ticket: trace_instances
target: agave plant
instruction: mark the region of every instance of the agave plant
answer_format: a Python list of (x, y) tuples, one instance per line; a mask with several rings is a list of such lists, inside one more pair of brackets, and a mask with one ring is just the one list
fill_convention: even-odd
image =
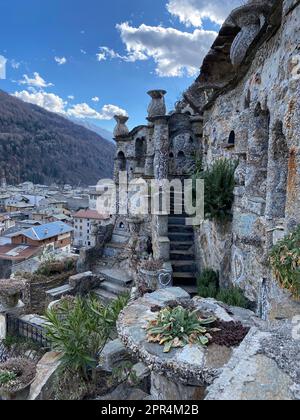
[(212, 317), (205, 319), (200, 318), (196, 311), (191, 311), (186, 309), (181, 306), (172, 309), (168, 307), (160, 311), (156, 320), (150, 321), (147, 331), (148, 335), (148, 342), (153, 343), (159, 343), (160, 345), (164, 345), (164, 352), (169, 353), (172, 348), (182, 348), (189, 344), (197, 344), (205, 346), (209, 343), (210, 336), (208, 331), (207, 326), (215, 322), (216, 318)]

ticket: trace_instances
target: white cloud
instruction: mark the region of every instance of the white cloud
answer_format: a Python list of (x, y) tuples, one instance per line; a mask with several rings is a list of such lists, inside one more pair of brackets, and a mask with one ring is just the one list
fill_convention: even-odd
[(75, 98), (75, 96), (73, 95), (68, 95), (68, 99), (70, 100), (74, 100)]
[(6, 79), (6, 66), (7, 60), (4, 56), (0, 55), (0, 81), (2, 78), (2, 80)]
[(40, 89), (48, 87), (55, 86), (51, 83), (48, 83), (40, 76), (38, 72), (34, 72), (33, 78), (30, 78), (28, 75), (24, 74), (23, 76), (23, 80), (20, 80), (18, 84), (30, 86), (36, 88), (40, 88)]
[(242, 0), (168, 0), (167, 7), (168, 11), (173, 15), (179, 18), (181, 22), (188, 26), (202, 27), (204, 19), (210, 19), (213, 23), (222, 24), (233, 9), (240, 6), (246, 2)]
[(84, 49), (80, 49), (80, 52), (84, 55), (88, 54), (87, 53)]
[(147, 60), (148, 58), (145, 54), (139, 51), (132, 51), (127, 53), (129, 54), (125, 55), (122, 55), (116, 52), (112, 49), (103, 46), (99, 48), (100, 52), (100, 53), (96, 54), (98, 61), (105, 61), (108, 59), (119, 59), (128, 62), (134, 62), (138, 60)]
[(46, 109), (51, 112), (62, 114), (65, 114), (65, 109), (66, 103), (63, 99), (56, 95), (52, 93), (48, 93), (43, 91), (33, 92), (32, 93), (25, 90), (19, 92), (15, 92), (14, 96), (26, 102), (34, 104)]
[(97, 54), (96, 55), (98, 61), (105, 61), (110, 58), (111, 59), (119, 58), (120, 59), (124, 59), (124, 57), (114, 51), (114, 50), (104, 46), (99, 48), (100, 52)]
[(21, 64), (22, 63), (18, 62), (14, 59), (12, 59), (11, 61), (10, 59), (10, 64), (12, 68), (16, 70), (19, 69), (19, 68)]
[(58, 56), (54, 57), (55, 62), (59, 65), (60, 65), (60, 66), (65, 64), (67, 63), (67, 59), (64, 57), (56, 57)]
[[(173, 28), (156, 27), (148, 26), (144, 24), (136, 28), (131, 26), (126, 22), (116, 26), (121, 34), (121, 38), (125, 45), (127, 50), (127, 55), (123, 57), (116, 53), (119, 58), (132, 62), (153, 58), (157, 66), (156, 69), (157, 74), (162, 77), (174, 77), (186, 74), (193, 76), (198, 72), (202, 61), (214, 40), (217, 35), (215, 31), (207, 31), (200, 29), (196, 29), (193, 33), (183, 32)], [(106, 50), (102, 49), (101, 53), (109, 56), (113, 58), (112, 50)]]
[(126, 111), (114, 105), (104, 105), (100, 112), (92, 108), (86, 103), (83, 103), (75, 105), (66, 112), (69, 116), (81, 119), (88, 119), (107, 120), (111, 120), (116, 114), (120, 114), (127, 115)]
[(92, 98), (92, 101), (95, 102), (99, 102), (100, 100), (100, 98), (96, 96)]

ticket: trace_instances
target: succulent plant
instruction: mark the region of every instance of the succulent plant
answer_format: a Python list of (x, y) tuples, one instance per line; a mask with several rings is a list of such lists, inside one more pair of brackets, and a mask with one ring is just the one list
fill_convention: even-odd
[(197, 311), (193, 311), (186, 309), (181, 306), (178, 306), (173, 309), (168, 307), (160, 311), (156, 320), (150, 321), (147, 331), (148, 337), (148, 342), (153, 343), (157, 343), (164, 346), (164, 352), (169, 353), (172, 348), (182, 348), (189, 344), (198, 344), (205, 347), (209, 342), (210, 336), (207, 326), (215, 322), (217, 318), (211, 317), (203, 320), (199, 315)]

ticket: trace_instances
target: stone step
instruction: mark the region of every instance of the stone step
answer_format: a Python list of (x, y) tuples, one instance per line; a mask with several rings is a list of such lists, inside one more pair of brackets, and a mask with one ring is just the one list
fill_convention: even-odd
[(104, 269), (106, 268), (99, 270), (99, 275), (109, 282), (116, 284), (123, 287), (127, 287), (132, 281), (132, 279), (127, 275), (126, 271), (118, 269), (110, 268)]
[(185, 217), (177, 216), (172, 215), (174, 216), (169, 216), (169, 220), (168, 222), (169, 226), (172, 225), (172, 226), (175, 225), (179, 225), (184, 226), (186, 225), (186, 221)]
[(175, 240), (170, 242), (170, 250), (173, 251), (188, 251), (193, 250), (194, 244), (194, 242), (192, 241), (175, 241)]
[(50, 296), (56, 300), (57, 299), (59, 299), (68, 294), (72, 292), (73, 289), (72, 288), (69, 284), (65, 284), (65, 285), (55, 288), (46, 291), (46, 294)]
[(104, 289), (99, 288), (94, 290), (93, 289), (93, 293), (100, 299), (103, 304), (107, 304), (111, 302), (112, 301), (117, 299), (117, 295), (108, 291)]
[(103, 253), (104, 257), (115, 257), (119, 255), (124, 249), (124, 244), (116, 243), (110, 243), (105, 246), (104, 251)]
[(190, 286), (186, 285), (182, 285), (182, 288), (188, 293), (192, 296), (194, 296), (198, 295), (198, 290), (197, 286), (193, 286), (193, 285)]
[(168, 229), (169, 233), (188, 233), (193, 234), (193, 228), (192, 226), (180, 225), (170, 225), (169, 223)]
[(121, 286), (115, 283), (113, 283), (109, 281), (104, 281), (101, 285), (101, 287), (100, 288), (105, 290), (118, 296), (119, 295), (127, 293), (129, 291), (128, 288), (124, 287)]
[(173, 262), (173, 260), (180, 261), (194, 261), (195, 257), (194, 252), (193, 250), (182, 251), (178, 250), (174, 250), (170, 252), (170, 257)]
[(114, 233), (112, 237), (112, 243), (119, 244), (124, 244), (128, 243), (129, 239), (128, 235), (124, 235), (116, 233)]
[(197, 281), (196, 277), (194, 273), (186, 272), (174, 272), (173, 275), (173, 283), (174, 287), (192, 286), (196, 287), (197, 283)]
[(168, 236), (171, 242), (173, 241), (176, 242), (188, 242), (193, 241), (194, 237), (194, 233), (193, 232), (191, 233), (187, 232), (189, 233), (169, 233)]
[(172, 266), (174, 274), (175, 272), (194, 273), (194, 275), (197, 271), (197, 268), (195, 263), (194, 262), (185, 260), (186, 261), (171, 261)]

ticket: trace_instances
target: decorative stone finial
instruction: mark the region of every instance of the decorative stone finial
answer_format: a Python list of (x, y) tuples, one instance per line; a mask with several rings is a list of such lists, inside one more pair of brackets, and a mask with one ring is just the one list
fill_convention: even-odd
[(231, 17), (236, 24), (241, 28), (241, 30), (232, 43), (230, 55), (232, 64), (235, 66), (239, 66), (243, 61), (251, 45), (259, 33), (261, 28), (265, 22), (266, 16), (271, 11), (271, 5), (267, 2), (260, 3), (256, 2), (251, 2), (234, 10), (231, 14)]
[(124, 115), (117, 115), (114, 117), (115, 121), (116, 119), (117, 125), (115, 128), (113, 133), (115, 138), (119, 137), (126, 136), (129, 134), (129, 130), (127, 126), (126, 125), (127, 120), (128, 122), (129, 117)]
[(148, 108), (148, 117), (151, 118), (162, 116), (166, 116), (166, 108), (165, 101), (164, 97), (167, 92), (164, 90), (152, 90), (148, 92), (148, 94), (152, 99), (152, 100)]

